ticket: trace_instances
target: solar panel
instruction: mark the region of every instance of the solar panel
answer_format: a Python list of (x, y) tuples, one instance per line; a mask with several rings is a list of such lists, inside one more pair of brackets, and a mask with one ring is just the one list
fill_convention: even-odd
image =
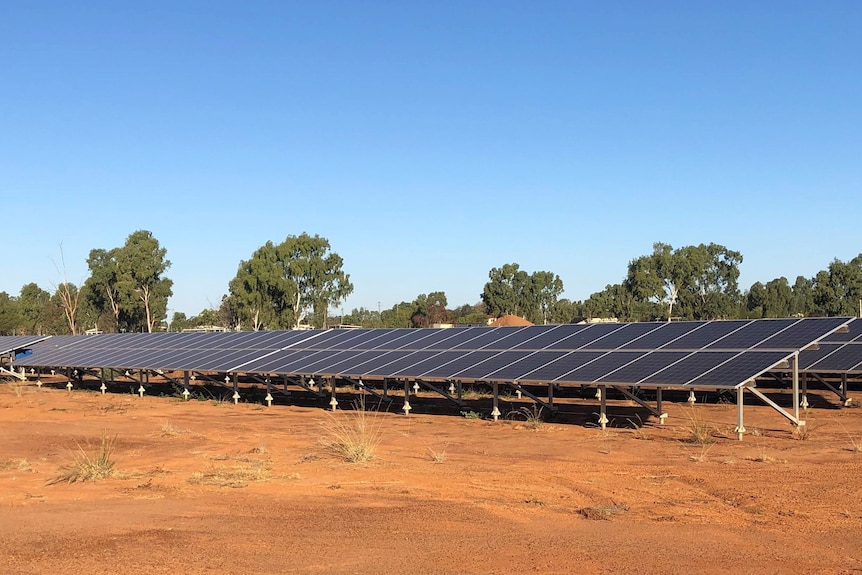
[(597, 379), (597, 381), (634, 382), (638, 382), (647, 378), (654, 374), (663, 368), (677, 362), (690, 355), (688, 352), (670, 351), (653, 351), (643, 355)]
[[(742, 385), (760, 371), (778, 364), (790, 355), (850, 321), (848, 317), (773, 320), (743, 320), (702, 322), (566, 325), (486, 328), (317, 330), (281, 332), (114, 334), (58, 340), (56, 345), (40, 344), (16, 365), (135, 368), (296, 375), (322, 375), (361, 377), (387, 377), (550, 382), (580, 384), (608, 382), (638, 385)], [(833, 353), (818, 358), (840, 358)]]
[(607, 374), (636, 359), (643, 356), (646, 352), (636, 351), (622, 351), (613, 353), (606, 353), (558, 378), (557, 381), (566, 381), (590, 383), (595, 381)]
[(729, 320), (725, 321), (712, 321), (704, 323), (701, 327), (667, 344), (663, 347), (669, 349), (700, 349), (706, 346), (720, 341), (728, 335), (750, 323), (749, 321), (741, 320)]
[(582, 349), (603, 349), (607, 350), (616, 349), (633, 342), (665, 325), (664, 323), (648, 322), (638, 323), (624, 324), (623, 328), (614, 331), (601, 338), (587, 344), (583, 345)]
[(804, 371), (819, 372), (854, 372), (862, 370), (862, 342), (846, 342), (844, 343), (820, 343), (820, 350), (800, 353), (800, 369)]
[(783, 352), (751, 352), (740, 354), (691, 380), (688, 385), (696, 386), (735, 387), (739, 384), (753, 380), (767, 371), (773, 366), (787, 359), (787, 354)]

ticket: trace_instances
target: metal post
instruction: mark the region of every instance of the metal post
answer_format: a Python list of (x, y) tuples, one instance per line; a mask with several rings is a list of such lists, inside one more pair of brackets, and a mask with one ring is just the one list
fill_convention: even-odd
[(405, 415), (409, 415), (410, 410), (412, 409), (409, 402), (410, 390), (409, 382), (406, 378), (404, 381), (404, 403), (402, 409), (404, 411)]
[(807, 398), (807, 373), (801, 373), (801, 401), (800, 405), (804, 410), (808, 410), (809, 404)]
[(550, 409), (553, 409), (554, 383), (549, 383), (548, 392), (548, 404)]
[(843, 398), (842, 406), (849, 406), (851, 401), (851, 400), (848, 396), (848, 376), (846, 372), (842, 374), (841, 382), (842, 400)]
[(336, 398), (336, 384), (334, 378), (330, 377), (329, 380), (331, 392), (331, 399), (330, 403), (333, 413), (337, 408), (338, 402)]
[(799, 421), (799, 379), (799, 367), (798, 352), (795, 352), (792, 359), (792, 382), (793, 404), (793, 414), (796, 421)]
[(500, 415), (500, 412), (498, 407), (499, 395), (499, 387), (497, 382), (492, 383), (493, 391), (493, 409), (491, 414), (494, 420), (497, 421)]
[(388, 378), (384, 378), (383, 381), (383, 391), (382, 396), (384, 399), (388, 397)]
[(185, 400), (187, 400), (190, 394), (189, 389), (189, 371), (185, 370), (183, 373), (183, 384), (184, 390), (182, 394)]
[(742, 440), (743, 436), (746, 431), (743, 421), (744, 401), (744, 387), (739, 387), (737, 390), (737, 425), (735, 431), (739, 440)]
[(658, 386), (655, 390), (655, 410), (659, 412), (658, 419), (659, 425), (664, 425), (664, 421), (667, 415), (662, 408), (661, 393), (661, 388)]
[(609, 420), (607, 419), (606, 411), (607, 387), (601, 384), (598, 388), (600, 396), (600, 412), (599, 423), (602, 429), (605, 429)]

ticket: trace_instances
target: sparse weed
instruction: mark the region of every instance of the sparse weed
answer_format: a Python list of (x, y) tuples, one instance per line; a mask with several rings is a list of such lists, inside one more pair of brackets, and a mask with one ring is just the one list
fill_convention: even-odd
[(18, 380), (12, 379), (6, 380), (6, 384), (11, 391), (18, 397), (22, 397), (26, 384)]
[(525, 406), (513, 411), (509, 415), (513, 418), (523, 418), (525, 421), (525, 427), (534, 430), (541, 428), (544, 423), (542, 407), (535, 404), (531, 407), (527, 407)]
[(427, 450), (431, 459), (435, 463), (443, 463), (446, 458), (446, 452), (445, 447), (439, 450), (433, 448), (428, 445)]
[(710, 425), (696, 412), (693, 406), (688, 413), (689, 423), (687, 429), (689, 435), (687, 439), (688, 442), (702, 445), (714, 442)]
[(27, 459), (7, 459), (3, 460), (0, 460), (0, 471), (13, 471), (28, 472), (32, 471), (32, 467)]
[(812, 435), (812, 429), (810, 425), (796, 425), (793, 430), (792, 435), (794, 439), (802, 441), (810, 439)]
[(482, 415), (480, 413), (473, 411), (462, 411), (461, 414), (467, 419), (482, 419)]
[(236, 466), (229, 468), (218, 468), (214, 467), (204, 472), (198, 472), (193, 474), (188, 480), (189, 484), (200, 485), (211, 485), (221, 487), (228, 487), (237, 488), (244, 487), (251, 482), (260, 482), (270, 480), (270, 468), (268, 462), (254, 461), (248, 465)]
[(578, 513), (586, 519), (597, 520), (609, 520), (612, 516), (626, 512), (629, 510), (628, 506), (619, 504), (613, 504), (606, 506), (594, 506), (578, 509)]
[(323, 440), (324, 446), (332, 453), (351, 463), (361, 463), (370, 461), (374, 458), (382, 436), (382, 422), (379, 412), (370, 412), (365, 410), (364, 399), (354, 403), (354, 410), (347, 412), (327, 412), (328, 422), (323, 426), (329, 438)]
[(755, 462), (764, 463), (772, 463), (776, 462), (776, 458), (773, 457), (767, 454), (765, 450), (761, 450), (757, 455), (751, 456), (746, 457), (747, 460)]
[(628, 423), (630, 424), (633, 430), (633, 434), (636, 439), (643, 440), (649, 440), (652, 438), (650, 432), (645, 428), (641, 419), (639, 415), (636, 415), (637, 419), (637, 422), (627, 418)]
[(162, 426), (161, 431), (161, 436), (173, 437), (189, 433), (187, 430), (180, 429), (174, 426), (167, 420)]
[(63, 482), (68, 483), (87, 481), (93, 481), (110, 478), (116, 473), (114, 456), (116, 440), (116, 435), (112, 438), (103, 431), (99, 446), (95, 448), (85, 448), (79, 444), (73, 456), (72, 462), (61, 467), (59, 473), (48, 481), (49, 485)]

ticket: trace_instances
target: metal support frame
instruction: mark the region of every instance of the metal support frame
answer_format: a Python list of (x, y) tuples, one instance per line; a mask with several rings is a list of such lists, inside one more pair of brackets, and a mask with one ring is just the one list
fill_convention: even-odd
[(404, 383), (404, 401), (402, 409), (406, 415), (404, 416), (408, 416), (412, 408), (409, 401), (410, 393), (410, 389), (409, 380), (405, 378)]
[(807, 373), (804, 372), (800, 374), (800, 382), (801, 392), (800, 405), (803, 410), (807, 410), (809, 406), (809, 403), (807, 399)]
[(414, 383), (418, 383), (421, 387), (438, 394), (444, 398), (452, 402), (460, 408), (463, 407), (463, 401), (460, 395), (456, 397), (450, 394), (447, 389), (435, 385), (429, 382), (417, 378)]
[(600, 411), (598, 423), (603, 430), (605, 429), (609, 421), (607, 417), (607, 386), (603, 385), (599, 385), (598, 390), (600, 397)]
[(364, 382), (360, 379), (361, 380), (354, 380), (351, 378), (345, 378), (345, 380), (352, 384), (356, 388), (360, 390), (373, 396), (381, 401), (391, 402), (393, 399), (384, 393), (379, 393), (374, 389), (370, 387)]
[(496, 422), (501, 414), (499, 410), (499, 385), (496, 381), (492, 383), (493, 395), (493, 408), (491, 414), (492, 417)]
[(638, 397), (621, 386), (611, 386), (615, 389), (631, 400), (640, 405), (649, 411), (663, 423), (665, 418), (667, 418), (667, 414), (662, 412), (660, 407), (656, 409), (651, 406), (645, 401)]
[(541, 405), (549, 410), (552, 414), (556, 414), (559, 408), (553, 405), (553, 390), (554, 384), (552, 383), (548, 384), (549, 388), (548, 395), (549, 399), (547, 402), (525, 389), (517, 382), (509, 382), (507, 385), (520, 392), (524, 395), (531, 399), (536, 403)]
[(667, 414), (663, 410), (663, 387), (656, 387), (656, 407), (659, 414), (659, 423), (664, 424)]
[(792, 379), (793, 401), (793, 419), (796, 425), (804, 425), (804, 423), (800, 424), (800, 415), (799, 410), (800, 406), (799, 387), (799, 363), (798, 352), (794, 352), (792, 360)]
[(742, 440), (743, 436), (746, 432), (744, 425), (744, 387), (739, 387), (737, 390), (737, 396), (736, 400), (737, 404), (737, 424), (735, 431), (739, 440)]
[[(761, 391), (754, 387), (748, 387), (747, 390), (759, 398), (765, 403), (771, 407), (781, 415), (789, 420), (793, 424), (797, 426), (801, 426), (805, 425), (805, 422), (799, 419), (797, 415), (789, 413), (779, 405), (773, 401)], [(798, 414), (798, 405), (795, 405), (796, 413)]]
[(849, 399), (847, 395), (847, 373), (842, 374), (842, 382), (840, 388), (837, 388), (825, 380), (818, 374), (812, 372), (812, 376), (829, 390), (836, 394), (841, 401), (841, 407), (849, 405)]

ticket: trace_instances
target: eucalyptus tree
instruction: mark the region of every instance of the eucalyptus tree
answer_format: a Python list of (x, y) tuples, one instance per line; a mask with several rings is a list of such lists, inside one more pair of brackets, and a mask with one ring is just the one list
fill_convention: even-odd
[(496, 317), (508, 314), (517, 315), (524, 313), (525, 299), (529, 289), (529, 275), (521, 269), (518, 263), (511, 264), (505, 264), (500, 268), (492, 268), (489, 273), (489, 281), (485, 284), (481, 298), (489, 315)]
[(814, 314), (813, 285), (813, 279), (800, 275), (796, 279), (792, 288), (792, 296), (790, 310), (791, 315), (796, 316), (808, 316)]
[(537, 271), (530, 275), (530, 292), (534, 310), (535, 310), (534, 317), (528, 318), (534, 323), (548, 324), (551, 319), (551, 316), (556, 305), (563, 290), (563, 283), (559, 276), (548, 271)]
[(664, 317), (669, 320), (677, 316), (692, 319), (710, 319), (733, 316), (738, 308), (741, 298), (738, 287), (739, 267), (743, 259), (740, 253), (714, 243), (683, 247), (675, 250), (671, 245), (659, 242), (653, 245), (653, 253), (632, 260), (629, 265), (625, 286), (638, 300), (659, 304), (662, 308)]
[(165, 258), (167, 252), (149, 230), (138, 230), (128, 236), (123, 246), (110, 249), (92, 249), (87, 260), (91, 275), (85, 283), (87, 301), (97, 313), (110, 316), (113, 329), (119, 331), (151, 331), (166, 318), (168, 298), (173, 294), (172, 289), (173, 281), (164, 275), (172, 263)]
[(828, 269), (818, 272), (814, 279), (813, 298), (815, 309), (820, 315), (835, 316), (855, 316), (862, 306), (862, 254), (860, 254), (846, 263), (836, 259), (829, 264)]
[(19, 303), (14, 297), (5, 292), (0, 292), (0, 335), (13, 335), (17, 334), (22, 323), (22, 317), (20, 312)]
[(35, 283), (29, 283), (22, 287), (18, 300), (18, 304), (21, 317), (21, 329), (27, 334), (31, 334), (40, 335), (44, 333), (44, 324), (51, 298), (51, 294), (47, 291), (42, 289)]
[(485, 284), (481, 298), (489, 316), (498, 317), (508, 314), (521, 316), (535, 323), (547, 323), (559, 297), (563, 290), (563, 283), (559, 276), (548, 271), (539, 271), (529, 274), (516, 263), (510, 263), (498, 268), (492, 268), (489, 273), (489, 281)]
[(237, 275), (229, 284), (230, 295), (237, 310), (252, 321), (253, 328), (295, 328), (310, 315), (314, 327), (324, 327), (329, 307), (339, 303), (352, 293), (353, 287), (349, 280), (349, 275), (342, 271), (343, 259), (334, 252), (330, 253), (329, 241), (317, 235), (313, 236), (304, 233), (298, 236), (289, 235), (282, 243), (276, 245), (270, 241), (254, 252), (251, 258), (240, 263)]

